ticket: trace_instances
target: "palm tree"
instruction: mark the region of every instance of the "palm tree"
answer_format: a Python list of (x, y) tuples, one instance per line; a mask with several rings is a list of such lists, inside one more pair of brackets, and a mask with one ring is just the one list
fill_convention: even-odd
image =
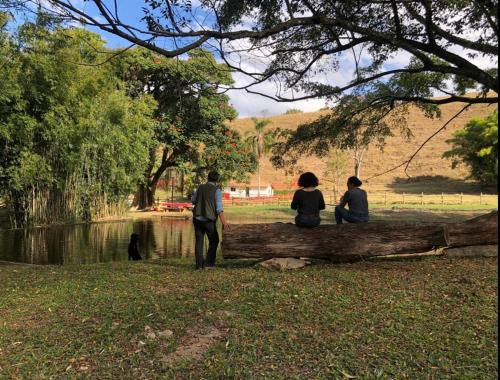
[(255, 153), (257, 160), (258, 189), (258, 195), (260, 198), (260, 189), (261, 185), (260, 172), (260, 166), (261, 160), (270, 150), (276, 139), (276, 132), (272, 130), (265, 131), (266, 127), (272, 122), (268, 119), (258, 119), (254, 117), (252, 120), (254, 124), (254, 130), (245, 133), (245, 143), (248, 148)]

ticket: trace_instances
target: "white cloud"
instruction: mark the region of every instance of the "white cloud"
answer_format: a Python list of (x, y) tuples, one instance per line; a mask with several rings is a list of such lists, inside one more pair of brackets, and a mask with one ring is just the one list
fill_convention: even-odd
[(325, 106), (326, 102), (321, 99), (315, 99), (283, 103), (274, 101), (264, 96), (254, 94), (250, 94), (243, 90), (234, 90), (227, 92), (231, 99), (230, 101), (237, 111), (238, 111), (239, 117), (260, 116), (269, 116), (283, 114), (289, 109), (294, 108), (300, 109), (305, 112), (311, 112), (316, 111)]

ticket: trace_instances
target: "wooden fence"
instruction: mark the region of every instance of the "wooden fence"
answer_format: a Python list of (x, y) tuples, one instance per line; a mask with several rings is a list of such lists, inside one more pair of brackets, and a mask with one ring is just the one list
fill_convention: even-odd
[(370, 203), (377, 204), (392, 205), (390, 204), (427, 205), (485, 205), (496, 206), (498, 203), (498, 195), (486, 194), (481, 193), (477, 194), (469, 194), (457, 193), (453, 194), (447, 193), (436, 194), (414, 193), (395, 193), (386, 191), (384, 192), (370, 192), (369, 197)]
[[(380, 192), (369, 192), (368, 196), (370, 204), (379, 204), (388, 206), (393, 205), (479, 205), (498, 206), (498, 195), (478, 193), (480, 194), (468, 194), (458, 193), (452, 194), (448, 193), (436, 194), (412, 193), (397, 193), (386, 191)], [(224, 200), (225, 205), (286, 205), (290, 204), (292, 198), (292, 194), (284, 194), (271, 197), (249, 198), (233, 198), (228, 200)], [(338, 202), (338, 198), (331, 192), (323, 192), (327, 204), (333, 205)]]

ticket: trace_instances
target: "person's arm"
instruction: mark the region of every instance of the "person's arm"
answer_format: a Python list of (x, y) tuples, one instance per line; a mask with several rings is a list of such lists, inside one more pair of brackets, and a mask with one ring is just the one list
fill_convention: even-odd
[(197, 189), (195, 189), (195, 191), (193, 193), (191, 200), (192, 204), (196, 204), (197, 198)]
[(229, 228), (229, 225), (226, 220), (224, 213), (222, 195), (221, 189), (217, 189), (215, 194), (216, 196), (216, 211), (221, 221), (223, 229), (225, 229)]
[(321, 191), (319, 191), (319, 210), (324, 210), (326, 207), (323, 195)]
[(294, 194), (291, 205), (291, 209), (296, 210), (297, 210), (299, 202), (298, 192), (297, 190)]
[(229, 228), (229, 223), (226, 221), (225, 216), (223, 210), (219, 215), (219, 217), (221, 221), (223, 229), (226, 230)]
[(347, 192), (349, 191), (345, 192), (344, 196), (341, 197), (339, 205), (341, 207), (345, 207), (349, 200), (349, 192)]

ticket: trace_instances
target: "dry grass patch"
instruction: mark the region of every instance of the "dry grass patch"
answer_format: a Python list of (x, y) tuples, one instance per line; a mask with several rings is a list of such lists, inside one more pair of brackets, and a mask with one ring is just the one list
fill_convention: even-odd
[(161, 360), (164, 364), (171, 365), (183, 361), (199, 361), (208, 350), (215, 344), (224, 340), (224, 332), (215, 327), (209, 327), (205, 328), (193, 328), (188, 330), (185, 336), (181, 338), (179, 344), (174, 352), (164, 354)]

